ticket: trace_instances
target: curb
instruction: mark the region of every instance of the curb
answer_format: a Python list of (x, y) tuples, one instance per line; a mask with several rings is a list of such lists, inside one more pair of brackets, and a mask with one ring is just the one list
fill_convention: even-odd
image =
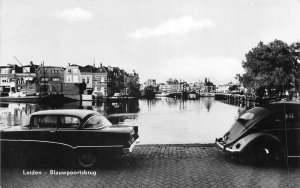
[(150, 146), (157, 147), (213, 147), (217, 146), (213, 143), (207, 143), (203, 144), (197, 143), (191, 143), (189, 144), (139, 144), (136, 146), (141, 146), (152, 147)]

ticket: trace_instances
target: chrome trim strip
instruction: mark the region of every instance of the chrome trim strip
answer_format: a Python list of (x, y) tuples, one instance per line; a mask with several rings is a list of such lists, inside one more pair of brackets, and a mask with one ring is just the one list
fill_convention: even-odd
[(123, 153), (128, 154), (126, 153), (131, 153), (136, 144), (140, 142), (139, 138), (138, 140), (137, 138), (131, 145), (129, 148), (123, 148)]
[(289, 156), (287, 157), (294, 158), (299, 158), (300, 156)]
[(80, 148), (90, 147), (97, 148), (110, 148), (125, 147), (122, 145), (115, 145), (99, 146), (75, 146), (75, 147), (68, 144), (57, 142), (46, 141), (36, 140), (23, 140), (17, 139), (19, 140), (7, 139), (0, 139), (0, 141), (12, 141), (16, 142), (20, 141), (23, 142), (21, 141), (26, 142), (35, 142), (46, 143), (55, 144), (67, 146), (73, 149)]

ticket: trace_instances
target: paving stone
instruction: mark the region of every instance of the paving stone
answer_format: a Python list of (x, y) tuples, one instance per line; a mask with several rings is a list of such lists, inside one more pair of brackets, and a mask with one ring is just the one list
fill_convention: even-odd
[[(197, 187), (300, 187), (300, 169), (299, 165), (295, 167), (275, 166), (262, 167), (252, 166), (230, 158), (226, 154), (215, 147), (208, 147), (201, 145), (138, 145), (132, 154), (113, 159), (109, 163), (100, 165), (92, 169), (81, 169), (70, 167), (55, 166), (55, 170), (75, 171), (80, 170), (94, 171), (98, 174), (95, 176), (84, 175), (58, 176), (49, 175), (49, 170), (53, 167), (44, 167), (40, 169), (44, 175), (36, 176), (24, 176), (22, 173), (22, 167), (16, 166), (4, 168), (1, 172), (1, 187), (119, 187)], [(26, 167), (27, 170), (36, 170), (35, 168)]]

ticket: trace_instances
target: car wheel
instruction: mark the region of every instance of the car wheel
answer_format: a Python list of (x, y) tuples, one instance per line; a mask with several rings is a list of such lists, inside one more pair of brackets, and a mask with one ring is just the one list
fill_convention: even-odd
[(88, 150), (86, 151), (82, 151), (78, 152), (77, 159), (78, 162), (80, 166), (85, 167), (83, 168), (88, 168), (93, 166), (96, 162), (96, 154), (92, 151)]
[(274, 145), (268, 144), (255, 144), (250, 151), (251, 152), (250, 154), (252, 162), (257, 165), (263, 165), (268, 164), (273, 162), (278, 161), (282, 158), (281, 153), (279, 148)]

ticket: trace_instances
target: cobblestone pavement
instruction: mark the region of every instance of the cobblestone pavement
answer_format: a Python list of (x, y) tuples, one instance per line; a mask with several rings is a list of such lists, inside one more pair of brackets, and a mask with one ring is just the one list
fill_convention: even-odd
[[(119, 158), (113, 159), (109, 162), (101, 163), (95, 168), (86, 170), (85, 172), (96, 173), (96, 175), (50, 175), (50, 170), (56, 170), (56, 172), (69, 172), (83, 170), (61, 165), (40, 166), (34, 167), (28, 165), (24, 167), (20, 166), (8, 167), (4, 168), (1, 175), (2, 181), (2, 187), (81, 187), (179, 187), (277, 187), (300, 187), (300, 168), (298, 164), (291, 167), (284, 165), (265, 166), (261, 167), (248, 165), (235, 159), (230, 158), (217, 148), (207, 145), (140, 145), (135, 148), (134, 152), (130, 155)], [(42, 175), (25, 175), (22, 173), (34, 170), (41, 171)]]

